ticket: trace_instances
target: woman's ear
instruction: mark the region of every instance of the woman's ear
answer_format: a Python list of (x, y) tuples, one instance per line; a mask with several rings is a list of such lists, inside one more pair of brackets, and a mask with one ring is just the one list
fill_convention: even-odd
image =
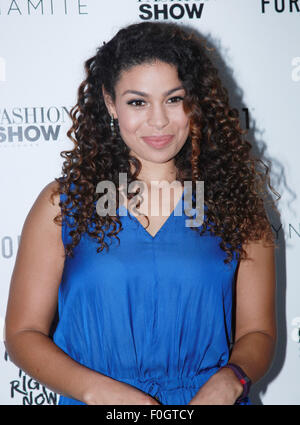
[(105, 89), (103, 85), (102, 86), (102, 92), (105, 104), (109, 114), (111, 116), (115, 119), (117, 118), (117, 115), (115, 106), (113, 101), (111, 97)]

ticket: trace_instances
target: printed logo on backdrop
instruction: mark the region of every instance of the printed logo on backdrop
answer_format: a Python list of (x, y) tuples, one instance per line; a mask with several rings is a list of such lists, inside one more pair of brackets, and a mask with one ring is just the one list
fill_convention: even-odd
[(294, 57), (291, 64), (292, 66), (292, 73), (291, 78), (292, 76), (292, 81), (297, 82), (299, 82), (300, 80), (300, 57)]
[(49, 16), (54, 15), (88, 15), (88, 0), (1, 0), (0, 15), (13, 16), (24, 16), (22, 15), (30, 16), (45, 15)]
[[(22, 370), (18, 369), (16, 376), (10, 383), (9, 391), (11, 399), (14, 401), (14, 404), (29, 405), (58, 405), (58, 395), (47, 388), (29, 376)], [(4, 359), (8, 362), (9, 358), (7, 352), (5, 351)]]
[(24, 107), (0, 108), (0, 147), (15, 147), (32, 145), (37, 144), (40, 142), (58, 142), (63, 128), (63, 135), (65, 138), (66, 130), (65, 126), (70, 124), (69, 117), (69, 111), (67, 107), (63, 106), (55, 106), (43, 107)]
[(20, 243), (20, 240), (21, 236), (19, 235), (18, 237), (14, 238), (11, 236), (3, 236), (1, 239), (1, 258), (6, 259), (10, 259), (16, 256), (17, 251)]
[(201, 19), (203, 15), (205, 6), (208, 1), (214, 1), (212, 0), (137, 0), (138, 5), (139, 15), (138, 15), (141, 20), (169, 20), (192, 19)]
[(289, 13), (296, 13), (300, 12), (300, 0), (261, 0), (261, 12), (264, 14), (269, 12), (284, 13), (284, 12)]

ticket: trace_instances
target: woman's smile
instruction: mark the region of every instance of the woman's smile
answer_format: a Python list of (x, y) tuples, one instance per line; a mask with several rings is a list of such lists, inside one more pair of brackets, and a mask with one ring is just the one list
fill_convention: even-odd
[(161, 136), (146, 136), (142, 137), (142, 140), (149, 145), (155, 147), (153, 148), (159, 149), (163, 148), (167, 145), (174, 139), (174, 135), (165, 135)]

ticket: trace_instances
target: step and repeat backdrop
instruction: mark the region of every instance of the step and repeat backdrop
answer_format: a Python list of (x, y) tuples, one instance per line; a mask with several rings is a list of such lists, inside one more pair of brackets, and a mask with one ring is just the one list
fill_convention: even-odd
[(248, 138), (257, 154), (271, 165), (271, 184), (282, 196), (277, 205), (282, 217), (270, 214), (271, 223), (277, 241), (276, 258), (278, 339), (274, 360), (267, 374), (252, 387), (250, 397), (253, 404), (275, 405), (300, 404), (300, 297), (299, 274), (300, 242), (300, 207), (299, 200), (300, 166), (300, 0), (51, 0), (0, 0), (0, 177), (1, 198), (0, 221), (0, 404), (47, 404), (56, 405), (60, 396), (40, 384), (12, 363), (7, 355), (3, 341), (3, 331), (9, 287), (23, 223), (33, 203), (44, 186), (61, 174), (62, 159), (59, 152), (73, 147), (65, 134), (71, 124), (67, 113), (76, 102), (77, 89), (83, 78), (83, 62), (95, 53), (96, 48), (109, 39), (123, 26), (141, 21), (168, 21), (192, 27), (206, 38), (212, 59), (218, 67), (222, 81), (229, 91), (232, 106), (239, 109), (242, 126), (248, 129)]

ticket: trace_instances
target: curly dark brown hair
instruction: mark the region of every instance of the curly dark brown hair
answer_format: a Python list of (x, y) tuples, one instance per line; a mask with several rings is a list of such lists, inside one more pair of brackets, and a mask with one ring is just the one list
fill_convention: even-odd
[(238, 110), (229, 106), (228, 92), (218, 76), (218, 71), (210, 59), (205, 40), (191, 32), (174, 24), (149, 22), (130, 25), (122, 29), (107, 43), (98, 48), (96, 54), (85, 62), (86, 78), (79, 87), (77, 104), (72, 108), (70, 114), (73, 124), (67, 134), (74, 143), (74, 149), (59, 154), (65, 159), (62, 169), (63, 176), (55, 179), (59, 184), (59, 189), (54, 194), (66, 194), (66, 202), (60, 202), (61, 215), (54, 218), (55, 223), (64, 216), (73, 216), (73, 227), (69, 234), (73, 241), (65, 247), (66, 254), (73, 257), (73, 249), (79, 242), (82, 234), (86, 233), (99, 241), (98, 253), (108, 246), (104, 239), (107, 230), (107, 236), (119, 239), (117, 235), (123, 228), (119, 216), (99, 216), (95, 210), (95, 203), (99, 197), (96, 192), (98, 182), (109, 179), (118, 189), (119, 173), (127, 173), (128, 184), (137, 179), (142, 166), (137, 158), (129, 155), (129, 149), (122, 139), (119, 130), (113, 138), (110, 129), (110, 117), (103, 98), (102, 86), (115, 101), (115, 85), (122, 71), (127, 70), (136, 65), (161, 61), (175, 66), (185, 91), (184, 108), (190, 115), (190, 131), (187, 141), (174, 159), (177, 172), (176, 181), (204, 181), (204, 203), (206, 207), (206, 217), (201, 228), (190, 227), (201, 235), (207, 230), (221, 238), (220, 248), (227, 253), (226, 264), (232, 260), (234, 252), (242, 259), (248, 256), (242, 244), (252, 241), (262, 240), (276, 246), (265, 206), (269, 189), (280, 198), (279, 194), (270, 185), (269, 168), (262, 160), (252, 155), (250, 143), (243, 139), (248, 130), (241, 129)]

